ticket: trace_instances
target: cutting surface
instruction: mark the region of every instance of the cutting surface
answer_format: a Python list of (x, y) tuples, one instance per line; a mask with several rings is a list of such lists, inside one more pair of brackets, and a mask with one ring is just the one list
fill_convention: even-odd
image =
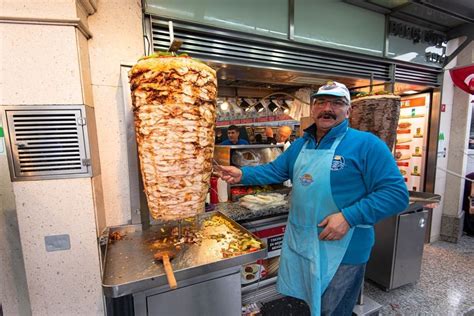
[[(180, 272), (199, 267), (203, 267), (203, 271), (195, 270), (196, 274), (212, 272), (211, 264), (219, 262), (221, 268), (237, 265), (263, 257), (266, 250), (262, 245), (261, 249), (250, 249), (244, 252), (236, 252), (234, 257), (225, 258), (225, 254), (229, 254), (229, 249), (243, 241), (252, 239), (260, 243), (259, 239), (234, 222), (218, 212), (204, 213), (204, 214), (182, 221), (182, 237), (197, 241), (182, 243), (183, 239), (173, 238), (173, 231), (176, 235), (176, 222), (164, 225), (155, 225), (146, 230), (142, 231), (140, 225), (131, 225), (109, 228), (109, 239), (105, 259), (105, 268), (103, 280), (103, 285), (107, 287), (115, 287), (142, 280), (157, 279), (163, 278), (163, 284), (165, 279), (163, 264), (155, 261), (153, 256), (157, 251), (172, 247), (179, 243), (175, 258), (170, 262), (179, 282)], [(120, 240), (112, 240), (111, 236), (120, 238)]]

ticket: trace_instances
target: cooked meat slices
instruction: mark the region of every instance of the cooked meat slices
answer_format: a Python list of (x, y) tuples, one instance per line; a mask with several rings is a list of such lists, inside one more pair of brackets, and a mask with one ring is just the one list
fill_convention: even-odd
[(217, 81), (215, 71), (206, 65), (187, 57), (156, 57), (143, 58), (132, 68), (129, 74), (135, 118), (136, 135), (142, 176), (150, 212), (154, 219), (173, 220), (188, 217), (204, 211), (204, 202), (208, 189), (214, 145), (214, 133), (216, 110)]

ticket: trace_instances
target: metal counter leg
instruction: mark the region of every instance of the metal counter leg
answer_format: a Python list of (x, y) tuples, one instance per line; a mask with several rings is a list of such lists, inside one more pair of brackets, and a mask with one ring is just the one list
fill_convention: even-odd
[(353, 314), (358, 315), (368, 315), (372, 316), (379, 315), (379, 311), (381, 310), (382, 306), (375, 301), (370, 298), (371, 297), (364, 296), (364, 283), (363, 281), (360, 291), (357, 303), (353, 310)]

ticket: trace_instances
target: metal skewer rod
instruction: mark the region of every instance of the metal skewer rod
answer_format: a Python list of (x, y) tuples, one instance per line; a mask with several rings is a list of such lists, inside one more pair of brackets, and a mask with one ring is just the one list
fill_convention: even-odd
[(197, 214), (196, 213), (194, 222), (195, 228), (197, 231), (199, 228), (199, 215)]
[(181, 239), (182, 235), (182, 219), (179, 219), (178, 222), (178, 239)]
[(169, 29), (170, 45), (168, 49), (168, 52), (173, 53), (171, 54), (176, 55), (176, 53), (183, 43), (183, 41), (174, 38), (174, 31), (173, 22), (171, 21), (168, 22)]

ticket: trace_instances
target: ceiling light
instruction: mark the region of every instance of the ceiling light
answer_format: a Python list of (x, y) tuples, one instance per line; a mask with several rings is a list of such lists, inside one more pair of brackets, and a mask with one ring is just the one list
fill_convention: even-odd
[(270, 102), (267, 107), (268, 107), (268, 108), (272, 113), (276, 112), (279, 108), (279, 106), (272, 100), (270, 100)]
[(248, 111), (249, 107), (250, 109), (250, 104), (242, 98), (242, 100), (240, 104), (239, 103), (239, 107), (245, 110), (246, 111)]
[(290, 112), (290, 108), (288, 104), (287, 104), (285, 100), (282, 100), (281, 105), (282, 108), (284, 113), (287, 114)]
[(262, 112), (264, 109), (264, 107), (261, 102), (258, 102), (258, 103), (254, 105), (255, 110), (258, 112)]
[(415, 94), (419, 92), (415, 90), (405, 90), (407, 91), (403, 91), (402, 94), (406, 94), (410, 95), (411, 94)]
[(227, 111), (229, 108), (229, 104), (227, 100), (227, 99), (222, 103), (220, 105), (220, 109), (223, 111)]

